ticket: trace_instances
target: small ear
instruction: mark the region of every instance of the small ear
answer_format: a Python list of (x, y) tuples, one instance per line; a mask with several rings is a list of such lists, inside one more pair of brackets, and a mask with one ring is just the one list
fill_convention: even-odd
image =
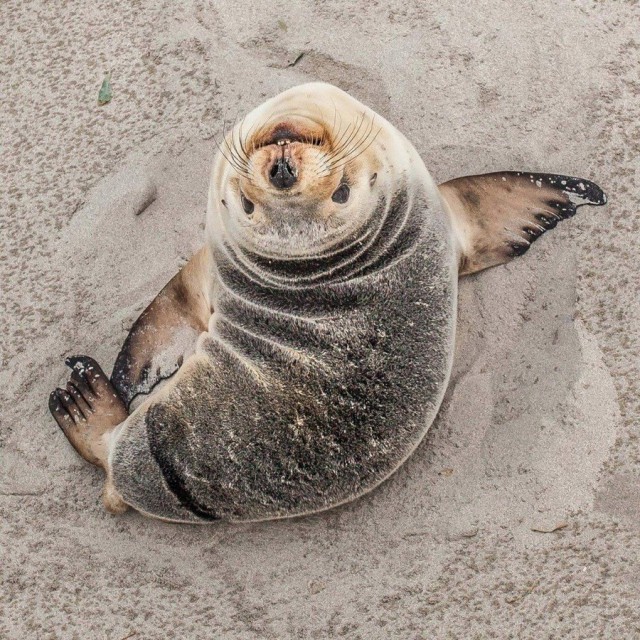
[(575, 215), (577, 208), (585, 204), (602, 205), (606, 203), (606, 196), (596, 184), (584, 179), (559, 175), (517, 172), (499, 172), (481, 175), (461, 177), (439, 185), (439, 190), (450, 210), (454, 230), (458, 239), (461, 252), (459, 270), (459, 275), (465, 275), (496, 265), (504, 263), (526, 252), (532, 243), (546, 231), (556, 226), (559, 221)]

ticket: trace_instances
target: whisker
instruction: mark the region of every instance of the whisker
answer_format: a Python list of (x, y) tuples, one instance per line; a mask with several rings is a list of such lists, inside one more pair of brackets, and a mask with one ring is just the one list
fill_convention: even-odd
[(337, 159), (338, 161), (342, 158), (339, 157), (342, 152), (350, 146), (357, 137), (361, 129), (365, 119), (365, 113), (363, 113), (361, 118), (357, 126), (352, 133), (344, 143), (334, 150), (330, 158), (332, 162)]
[(350, 145), (344, 148), (340, 153), (335, 155), (332, 159), (332, 164), (335, 165), (340, 163), (345, 160), (355, 152), (356, 152), (363, 143), (367, 139), (371, 132), (373, 127), (373, 118), (360, 137), (354, 137)]
[[(275, 116), (275, 111), (272, 111), (270, 116), (263, 123), (256, 127), (256, 129), (251, 136), (255, 139), (260, 137), (267, 126), (273, 119)], [(255, 143), (254, 141), (251, 151), (255, 151)]]
[(337, 111), (337, 107), (332, 97), (331, 96), (331, 101), (334, 107), (333, 124), (332, 122), (331, 133), (331, 134), (333, 138), (333, 133), (335, 129), (336, 117)]
[(254, 122), (254, 123), (247, 133), (245, 137), (245, 145), (250, 138), (252, 140), (251, 147), (248, 151), (249, 154), (252, 154), (255, 150), (255, 135), (257, 128), (259, 124), (258, 122)]
[(336, 172), (341, 168), (351, 163), (352, 162), (369, 148), (377, 138), (379, 134), (382, 130), (381, 126), (365, 147), (361, 149), (359, 153), (355, 156), (347, 160), (341, 164), (332, 168), (332, 173), (328, 175), (334, 174)]
[(249, 177), (248, 166), (237, 158), (230, 146), (227, 138), (226, 125), (226, 121), (223, 121), (223, 141), (227, 149), (227, 153), (224, 152), (221, 144), (214, 138), (219, 149), (225, 159), (237, 172), (246, 177)]
[(243, 168), (237, 166), (224, 152), (220, 144), (214, 136), (214, 141), (218, 149), (221, 154), (232, 168), (237, 172), (246, 177), (249, 178), (248, 174), (247, 174)]
[[(236, 156), (241, 162), (246, 169), (249, 170), (249, 159), (244, 152), (244, 150), (242, 150), (241, 141), (239, 137), (236, 144), (235, 137), (232, 131), (232, 139), (233, 147), (236, 153)], [(240, 148), (237, 148), (239, 144)], [(239, 136), (239, 131), (237, 135)]]
[[(223, 121), (223, 139), (228, 151), (230, 155), (235, 161), (238, 165), (243, 167), (247, 170), (247, 167), (244, 167), (244, 163), (239, 159), (233, 149), (229, 144), (228, 138), (226, 130), (226, 121)], [(233, 129), (231, 132), (232, 139), (233, 137)], [(233, 144), (233, 139), (232, 142)]]
[[(371, 131), (372, 123), (359, 140), (357, 135), (362, 128), (365, 118), (364, 114), (360, 122), (356, 134), (351, 137), (348, 143), (344, 145), (339, 151), (332, 156), (332, 162), (338, 162), (342, 160), (350, 154), (354, 148), (356, 148), (360, 143)], [(350, 144), (352, 148), (348, 148)]]
[(333, 148), (331, 153), (332, 155), (338, 152), (344, 145), (348, 143), (350, 139), (357, 130), (358, 118), (356, 118), (355, 122), (350, 122), (348, 126), (346, 127), (344, 135), (340, 136), (340, 138), (334, 142)]
[(339, 122), (338, 129), (338, 133), (334, 137), (332, 144), (332, 150), (329, 155), (330, 155), (337, 146), (339, 146), (351, 128), (353, 123), (349, 123), (343, 132), (342, 125), (342, 118), (340, 113), (338, 113)]
[(246, 119), (246, 115), (240, 123), (239, 126), (238, 138), (240, 146), (241, 149), (247, 162), (251, 161), (250, 160), (249, 155), (244, 145), (243, 137), (242, 134), (242, 130), (244, 123)]
[(326, 153), (319, 151), (318, 164), (322, 164), (322, 167), (318, 166), (314, 170), (313, 174), (315, 177), (319, 177), (326, 172), (326, 175), (329, 175), (331, 168), (327, 159)]
[(350, 138), (352, 131), (350, 131), (353, 126), (353, 123), (349, 123), (342, 134), (339, 133), (339, 137), (333, 144), (333, 148), (329, 154), (328, 153), (328, 158), (331, 159), (337, 153), (337, 149), (342, 147), (342, 143), (345, 138)]
[[(333, 143), (331, 144), (335, 145), (336, 143), (336, 139), (340, 134), (342, 130), (342, 117), (340, 112), (337, 112), (338, 122), (338, 134), (334, 135), (333, 134), (333, 133), (335, 129), (332, 129), (332, 137)], [(335, 121), (335, 117), (334, 115), (334, 119)]]

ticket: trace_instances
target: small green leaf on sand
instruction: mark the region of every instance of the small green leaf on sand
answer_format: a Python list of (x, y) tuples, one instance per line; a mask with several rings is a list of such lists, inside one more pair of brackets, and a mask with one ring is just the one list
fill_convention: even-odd
[(278, 24), (278, 26), (281, 30), (286, 32), (288, 30), (286, 22), (284, 20), (280, 19), (277, 24)]
[(110, 79), (112, 74), (109, 71), (105, 76), (102, 83), (98, 96), (98, 104), (102, 106), (110, 102), (112, 98), (112, 91)]

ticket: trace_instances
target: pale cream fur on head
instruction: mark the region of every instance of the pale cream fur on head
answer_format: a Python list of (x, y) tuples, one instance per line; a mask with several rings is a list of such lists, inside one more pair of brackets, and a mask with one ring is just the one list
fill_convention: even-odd
[[(365, 228), (381, 192), (392, 190), (399, 173), (406, 174), (413, 167), (424, 171), (423, 163), (410, 161), (415, 152), (402, 135), (383, 118), (338, 88), (324, 83), (310, 83), (290, 89), (254, 109), (225, 136), (213, 168), (209, 196), (207, 222), (209, 233), (224, 235), (233, 242), (265, 256), (309, 256), (325, 254), (333, 245)], [(290, 189), (279, 190), (270, 183), (268, 174), (282, 148), (268, 142), (283, 128), (300, 138), (285, 147), (296, 174), (296, 182)], [(331, 196), (343, 183), (348, 185), (351, 194), (345, 203), (335, 203)], [(249, 216), (243, 207), (243, 196), (254, 206)]]

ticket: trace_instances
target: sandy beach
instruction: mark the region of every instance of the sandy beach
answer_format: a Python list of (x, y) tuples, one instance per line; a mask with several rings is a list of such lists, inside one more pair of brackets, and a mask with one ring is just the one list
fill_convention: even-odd
[[(640, 7), (634, 0), (531, 2), (438, 0), (264, 3), (202, 0), (76, 3), (13, 0), (0, 5), (0, 366), (0, 639), (326, 639), (639, 638), (640, 632), (640, 239)], [(595, 180), (610, 196), (607, 207), (587, 207), (538, 241), (522, 259), (461, 280), (456, 354), (452, 380), (437, 420), (416, 453), (390, 480), (361, 500), (314, 517), (250, 525), (185, 526), (153, 521), (131, 511), (115, 518), (104, 511), (100, 499), (102, 473), (76, 455), (47, 411), (48, 393), (67, 379), (64, 356), (86, 352), (109, 370), (134, 319), (202, 243), (209, 168), (224, 126), (283, 89), (312, 80), (332, 82), (381, 113), (412, 141), (436, 180), (507, 169), (562, 173)], [(98, 92), (107, 71), (111, 71), (112, 101), (99, 107)]]

